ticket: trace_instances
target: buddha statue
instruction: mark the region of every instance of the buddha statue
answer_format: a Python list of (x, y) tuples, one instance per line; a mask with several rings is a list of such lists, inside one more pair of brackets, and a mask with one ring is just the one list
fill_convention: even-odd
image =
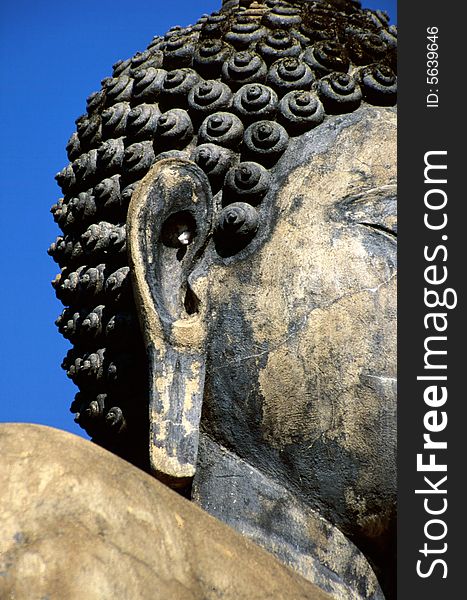
[(66, 148), (70, 162), (56, 177), (64, 195), (51, 210), (63, 233), (49, 249), (61, 270), (52, 285), (66, 308), (56, 322), (60, 331), (73, 345), (62, 365), (79, 390), (71, 407), (76, 419), (96, 443), (135, 464), (254, 541), (336, 598), (392, 599), (395, 593), (396, 441), (396, 113), (396, 32), (384, 12), (364, 10), (357, 0), (227, 0), (218, 11), (185, 28), (177, 27), (153, 39), (145, 51), (114, 65), (113, 73), (91, 97)]

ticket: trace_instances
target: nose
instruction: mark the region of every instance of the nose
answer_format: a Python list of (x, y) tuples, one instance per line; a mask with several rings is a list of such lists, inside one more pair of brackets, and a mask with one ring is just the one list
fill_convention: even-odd
[(165, 158), (156, 163), (135, 190), (130, 204), (127, 221), (129, 254), (135, 299), (149, 359), (149, 404), (150, 432), (149, 447), (151, 470), (156, 477), (171, 487), (181, 489), (189, 486), (195, 474), (204, 386), (206, 357), (205, 344), (206, 340), (207, 280), (201, 269), (196, 270), (211, 232), (213, 200), (209, 183), (205, 175), (194, 162), (178, 158)]

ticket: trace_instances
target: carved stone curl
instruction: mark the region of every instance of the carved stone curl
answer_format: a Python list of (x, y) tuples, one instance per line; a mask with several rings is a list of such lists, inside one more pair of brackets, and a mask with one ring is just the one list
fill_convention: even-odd
[(87, 116), (89, 115), (84, 115), (76, 120), (77, 129), (77, 133), (79, 140), (81, 150), (86, 151), (97, 147), (100, 143), (102, 139), (102, 131), (101, 118), (97, 115)]
[(298, 40), (293, 37), (286, 31), (278, 29), (266, 37), (263, 41), (259, 42), (257, 46), (258, 52), (268, 64), (285, 57), (298, 57), (301, 52), (301, 46)]
[(199, 81), (199, 76), (194, 70), (185, 68), (169, 71), (168, 71), (164, 79), (162, 86), (162, 90), (164, 106), (173, 106), (174, 103), (185, 103), (189, 92), (194, 85)]
[(241, 120), (234, 114), (226, 112), (217, 112), (204, 120), (199, 129), (199, 139), (201, 143), (213, 143), (230, 148), (234, 148), (238, 147), (242, 139), (244, 130)]
[(281, 125), (272, 121), (263, 120), (265, 121), (259, 121), (251, 125), (246, 129), (244, 137), (244, 143), (248, 154), (261, 163), (267, 166), (274, 164), (287, 147), (289, 139), (287, 132)]
[(117, 139), (111, 139), (107, 140), (100, 145), (97, 151), (97, 167), (99, 171), (105, 178), (121, 171), (123, 163), (125, 151), (125, 146), (123, 138), (119, 138)]
[(266, 83), (276, 90), (281, 95), (293, 90), (300, 89), (310, 89), (311, 85), (315, 79), (311, 68), (305, 63), (296, 58), (292, 57), (278, 60), (272, 65), (268, 73)]
[(375, 59), (379, 61), (386, 53), (388, 48), (386, 42), (379, 35), (371, 33), (364, 33), (354, 37), (350, 49), (352, 61), (357, 65), (365, 65)]
[(135, 56), (131, 58), (130, 65), (131, 67), (130, 72), (130, 76), (134, 77), (134, 72), (140, 69), (144, 69), (153, 68), (157, 69), (162, 66), (163, 58), (163, 53), (159, 51), (154, 49), (149, 48), (143, 52), (139, 52), (135, 54)]
[(243, 162), (232, 168), (227, 174), (225, 179), (224, 204), (230, 203), (234, 200), (241, 200), (254, 205), (258, 204), (267, 192), (270, 185), (270, 175), (267, 169), (258, 163), (252, 162)]
[(206, 39), (201, 41), (195, 50), (193, 59), (195, 68), (203, 77), (210, 78), (217, 77), (220, 75), (223, 64), (226, 62), (233, 50), (231, 46), (223, 42), (219, 39)]
[(246, 83), (257, 82), (263, 82), (267, 73), (267, 68), (266, 63), (262, 60), (260, 56), (249, 51), (242, 51), (232, 55), (224, 64), (222, 71), (222, 77), (224, 81), (229, 84), (232, 89), (237, 89)]
[(80, 241), (71, 236), (59, 236), (54, 243), (52, 243), (48, 250), (48, 254), (62, 267), (67, 263), (73, 265), (82, 260), (84, 256), (84, 252)]
[(106, 93), (105, 90), (99, 90), (89, 95), (87, 99), (86, 104), (87, 113), (91, 115), (92, 114), (102, 109), (103, 105), (104, 107)]
[(214, 112), (227, 109), (231, 106), (232, 100), (232, 93), (229, 87), (225, 84), (221, 82), (213, 80), (205, 80), (192, 87), (188, 95), (188, 104), (190, 109), (194, 112), (205, 116)]
[(126, 421), (124, 417), (123, 413), (120, 407), (112, 407), (107, 413), (105, 417), (106, 424), (113, 430), (120, 433), (126, 429)]
[(159, 152), (169, 148), (181, 149), (188, 145), (192, 138), (194, 131), (192, 122), (188, 113), (182, 109), (173, 109), (164, 113), (159, 117), (157, 125), (157, 134), (154, 141), (155, 152)]
[(128, 102), (120, 102), (108, 108), (102, 113), (102, 130), (104, 139), (124, 137), (126, 130), (127, 118), (130, 111), (130, 106)]
[(280, 104), (280, 109), (279, 118), (289, 131), (294, 134), (301, 133), (319, 124), (323, 121), (325, 114), (324, 107), (316, 94), (309, 91), (292, 91), (285, 95)]
[(295, 7), (285, 3), (276, 3), (271, 11), (265, 14), (262, 21), (266, 26), (275, 29), (287, 29), (300, 24), (301, 20), (300, 11)]
[(154, 138), (157, 128), (157, 124), (161, 113), (157, 105), (151, 104), (140, 104), (132, 109), (128, 114), (127, 121), (127, 134), (129, 138), (136, 141), (147, 140), (151, 140)]
[(352, 76), (344, 73), (333, 73), (320, 80), (318, 89), (321, 100), (327, 113), (332, 114), (338, 114), (350, 112), (356, 109), (360, 104), (362, 97), (361, 89)]
[(89, 187), (95, 182), (97, 167), (97, 150), (93, 149), (88, 152), (82, 154), (71, 164), (76, 178), (76, 183), (84, 187)]
[(267, 30), (257, 22), (245, 19), (244, 22), (238, 21), (232, 25), (231, 30), (225, 35), (225, 41), (229, 43), (238, 50), (246, 49), (253, 43), (260, 41), (265, 35)]
[(112, 254), (123, 254), (126, 250), (126, 225), (120, 226), (104, 222), (93, 224), (81, 235), (81, 243), (86, 254), (94, 259), (99, 260), (99, 257), (103, 257), (110, 252)]
[(123, 76), (108, 79), (105, 84), (106, 100), (105, 99), (106, 106), (111, 106), (119, 102), (131, 101), (133, 81), (128, 75), (121, 75)]
[(66, 150), (68, 158), (71, 161), (75, 160), (82, 152), (79, 139), (77, 132), (74, 132), (71, 136), (66, 146)]
[(111, 222), (121, 216), (124, 205), (121, 194), (120, 185), (121, 175), (117, 174), (109, 178), (105, 178), (94, 187), (94, 195), (99, 208), (99, 212), (106, 220)]
[(167, 69), (173, 69), (187, 67), (191, 67), (193, 60), (193, 56), (196, 45), (192, 36), (186, 36), (181, 34), (171, 36), (165, 43), (163, 47), (163, 66)]
[(251, 240), (254, 236), (258, 228), (259, 222), (258, 214), (255, 208), (250, 204), (243, 202), (235, 202), (224, 208), (219, 215), (215, 232), (216, 250), (222, 256), (230, 256), (244, 248)]
[(261, 84), (246, 84), (239, 89), (236, 93), (233, 100), (233, 109), (245, 122), (249, 122), (260, 119), (272, 119), (277, 111), (278, 99), (277, 94), (270, 88)]
[(158, 98), (163, 88), (163, 85), (167, 71), (150, 67), (147, 69), (137, 69), (134, 74), (133, 97), (140, 102), (155, 102)]
[(76, 185), (76, 179), (73, 168), (71, 163), (66, 166), (60, 172), (56, 174), (55, 178), (58, 184), (64, 193), (70, 193)]
[(347, 73), (350, 65), (350, 62), (344, 47), (335, 41), (329, 40), (324, 40), (317, 43), (307, 49), (304, 54), (303, 59), (312, 69), (322, 75), (328, 74), (334, 71), (339, 72)]
[(74, 227), (78, 230), (95, 219), (98, 211), (95, 198), (91, 191), (82, 192), (75, 197), (69, 200), (68, 205), (66, 227)]
[(126, 177), (127, 181), (142, 177), (149, 169), (154, 162), (155, 158), (152, 141), (146, 139), (145, 141), (137, 142), (130, 145), (125, 149), (124, 156), (124, 165), (126, 173)]
[(211, 185), (218, 183), (223, 183), (224, 177), (227, 171), (233, 163), (236, 157), (235, 153), (228, 149), (218, 145), (210, 143), (207, 143), (197, 146), (192, 155), (192, 160), (204, 171), (211, 181)]
[(397, 79), (391, 68), (386, 65), (377, 64), (362, 68), (360, 75), (360, 80), (364, 99), (371, 104), (383, 106), (391, 106), (395, 104), (397, 99)]

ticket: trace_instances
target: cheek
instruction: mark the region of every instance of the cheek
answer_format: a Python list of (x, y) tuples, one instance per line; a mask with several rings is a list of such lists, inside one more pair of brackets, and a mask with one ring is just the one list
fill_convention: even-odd
[[(368, 259), (366, 269), (361, 264), (360, 275), (357, 279), (347, 255), (347, 269), (329, 270), (320, 280), (315, 280), (315, 291), (322, 290), (319, 307), (312, 308), (303, 320), (294, 320), (292, 312), (283, 317), (290, 329), (297, 328), (293, 335), (286, 343), (270, 349), (263, 367), (258, 370), (261, 428), (265, 445), (276, 450), (279, 456), (287, 457), (287, 472), (300, 483), (305, 493), (326, 497), (330, 494), (337, 503), (345, 502), (350, 514), (363, 519), (380, 510), (387, 499), (390, 506), (395, 494), (396, 426), (396, 281), (387, 265)], [(374, 498), (385, 497), (380, 507), (374, 504)], [(353, 287), (346, 284), (349, 271), (353, 280)]]
[[(323, 436), (338, 440), (349, 451), (363, 455), (368, 452), (374, 453), (374, 444), (378, 445), (377, 437), (382, 427), (389, 425), (386, 417), (378, 424), (381, 415), (389, 409), (393, 411), (395, 398), (393, 382), (395, 377), (395, 307), (393, 301), (394, 284), (390, 283), (376, 291), (362, 290), (342, 295), (334, 299), (325, 307), (313, 310), (290, 341), (269, 351), (265, 366), (258, 371), (259, 389), (262, 399), (262, 425), (267, 442), (281, 450), (290, 444), (302, 443), (310, 447)], [(370, 436), (367, 430), (372, 422)]]
[(289, 444), (303, 443), (310, 447), (323, 436), (338, 440), (348, 452), (375, 457), (382, 429), (395, 430), (396, 312), (395, 247), (385, 241), (377, 251), (368, 252), (368, 240), (364, 231), (354, 228), (340, 228), (335, 226), (321, 237), (310, 253), (307, 268), (291, 265), (291, 275), (282, 294), (275, 294), (274, 299), (280, 306), (280, 310), (268, 312), (271, 328), (282, 330), (282, 341), (276, 337), (275, 344), (270, 346), (265, 365), (258, 372), (259, 391), (262, 399), (262, 426), (267, 442), (282, 450)]
[(396, 287), (393, 246), (381, 246), (381, 251), (369, 253), (365, 230), (331, 225), (312, 238), (307, 247), (291, 244), (286, 235), (280, 244), (272, 244), (256, 263), (236, 264), (235, 268), (218, 273), (211, 324), (211, 340), (203, 423), (215, 439), (260, 469), (294, 482), (310, 499), (329, 498), (329, 506), (349, 506), (349, 519), (370, 517), (394, 500), (395, 488), (395, 466)]

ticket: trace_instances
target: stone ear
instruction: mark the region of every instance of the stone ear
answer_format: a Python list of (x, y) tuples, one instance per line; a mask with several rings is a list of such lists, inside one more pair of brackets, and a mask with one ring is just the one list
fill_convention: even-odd
[(165, 158), (156, 163), (135, 190), (129, 208), (127, 220), (129, 256), (135, 298), (150, 364), (150, 460), (153, 473), (170, 486), (180, 488), (189, 485), (195, 472), (205, 371), (205, 356), (207, 285), (207, 275), (198, 269), (195, 277), (194, 270), (203, 254), (211, 233), (213, 203), (210, 185), (204, 172), (193, 162), (178, 158)]

